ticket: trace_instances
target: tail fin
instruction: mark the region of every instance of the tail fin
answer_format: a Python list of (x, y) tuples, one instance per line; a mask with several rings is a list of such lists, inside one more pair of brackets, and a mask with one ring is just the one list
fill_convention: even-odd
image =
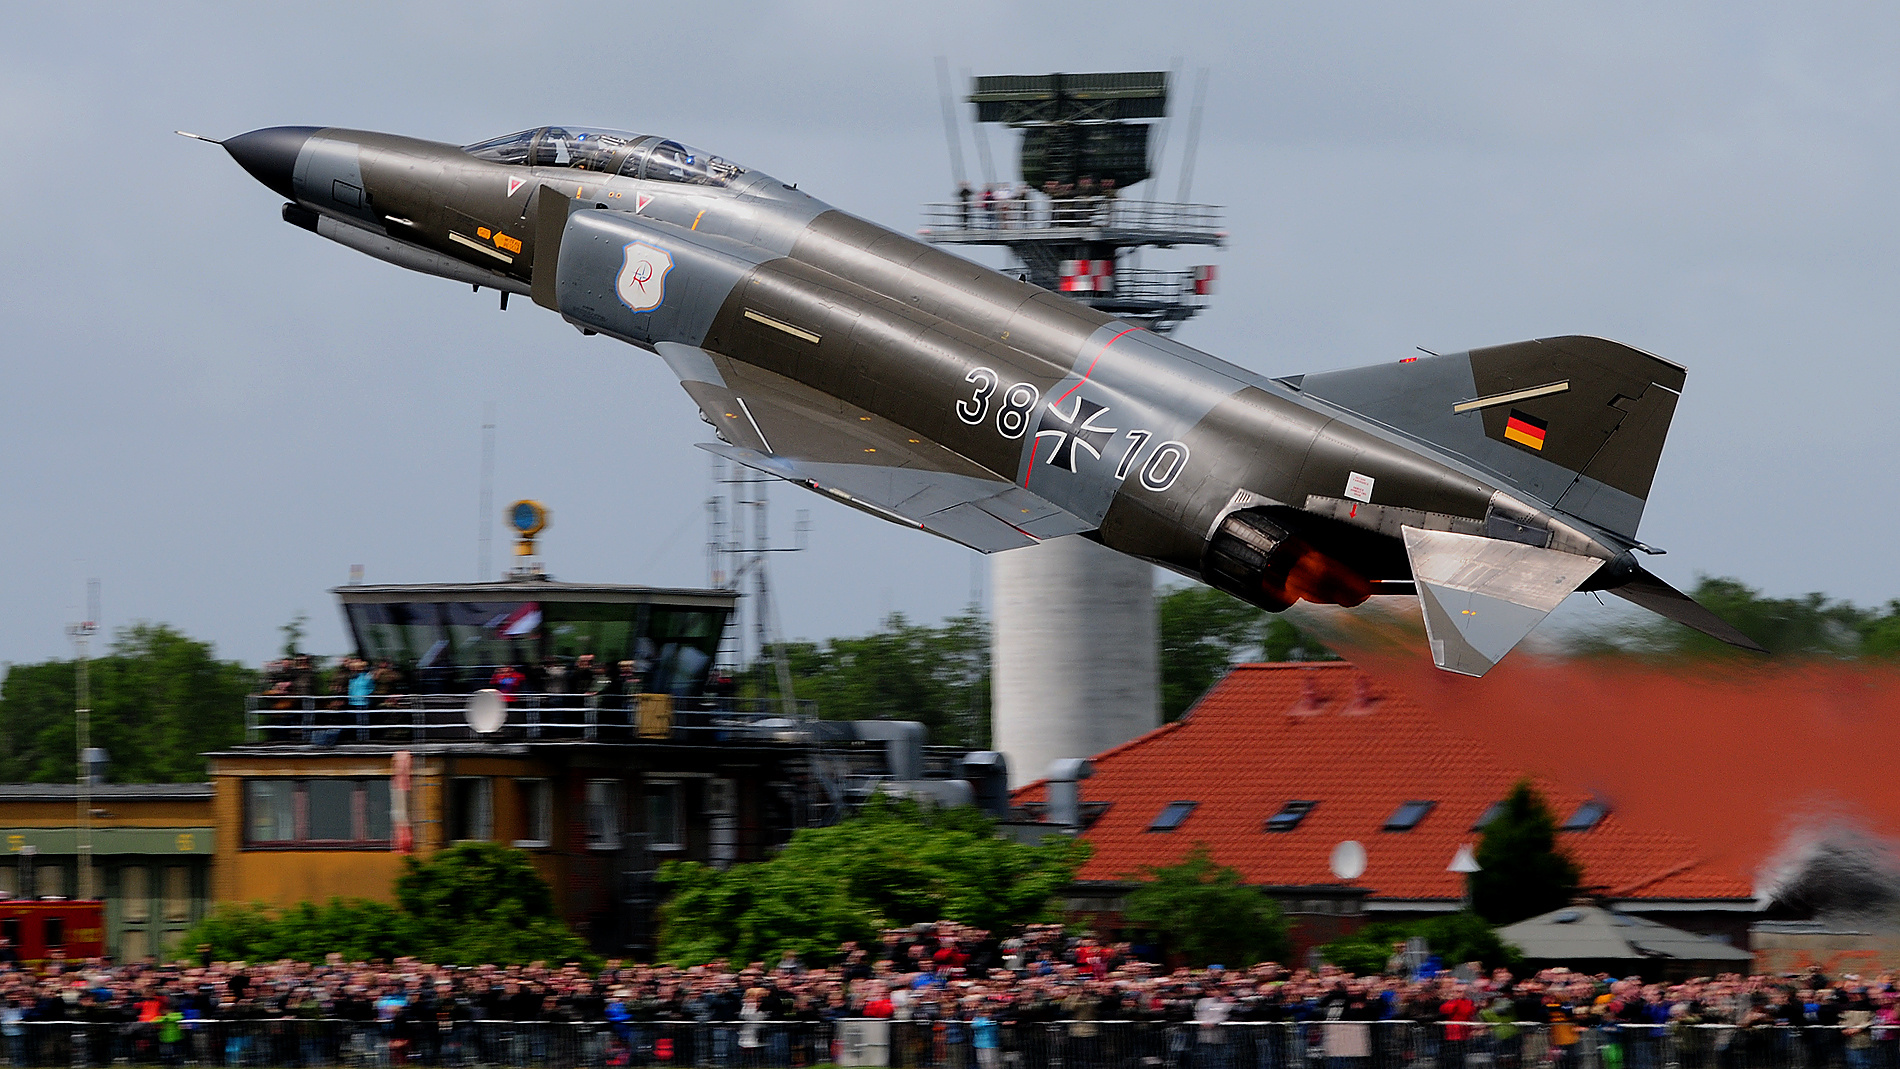
[(1619, 343), (1591, 337), (1569, 335), (1285, 380), (1290, 386), (1464, 457), (1559, 510), (1633, 540), (1686, 373), (1682, 367)]

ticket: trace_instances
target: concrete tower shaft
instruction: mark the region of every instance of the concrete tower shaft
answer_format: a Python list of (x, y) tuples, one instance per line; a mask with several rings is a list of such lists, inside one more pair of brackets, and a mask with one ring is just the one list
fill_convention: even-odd
[(1116, 553), (1079, 536), (1068, 536), (992, 556), (993, 670), (993, 746), (1008, 755), (1011, 787), (1042, 777), (1052, 759), (1091, 756), (1159, 726), (1158, 651), (1152, 565)]

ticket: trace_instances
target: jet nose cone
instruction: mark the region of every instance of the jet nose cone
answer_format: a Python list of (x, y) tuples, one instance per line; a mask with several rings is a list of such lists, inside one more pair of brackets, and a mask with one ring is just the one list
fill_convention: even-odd
[(293, 199), (292, 182), (295, 165), (301, 150), (310, 137), (322, 128), (307, 126), (285, 126), (260, 129), (226, 139), (222, 144), (234, 160), (265, 186), (285, 197)]

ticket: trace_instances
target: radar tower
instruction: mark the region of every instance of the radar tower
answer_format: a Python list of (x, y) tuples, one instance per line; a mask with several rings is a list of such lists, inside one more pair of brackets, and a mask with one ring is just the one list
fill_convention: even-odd
[[(1003, 247), (1010, 254), (1010, 268), (1038, 286), (1064, 293), (1106, 313), (1161, 333), (1168, 333), (1206, 307), (1216, 279), (1212, 264), (1165, 270), (1142, 266), (1142, 250), (1201, 246), (1224, 247), (1227, 235), (1217, 206), (1130, 196), (1130, 188), (1154, 178), (1161, 139), (1150, 137), (1151, 121), (1166, 119), (1169, 90), (1169, 72), (1118, 72), (1114, 73), (977, 77), (967, 101), (976, 106), (976, 122), (999, 124), (1021, 132), (1018, 182), (974, 190), (962, 181), (960, 142), (953, 140), (953, 162), (960, 188), (958, 200), (927, 204), (921, 236), (933, 244)], [(1182, 194), (1184, 199), (1192, 161), (1184, 164)]]

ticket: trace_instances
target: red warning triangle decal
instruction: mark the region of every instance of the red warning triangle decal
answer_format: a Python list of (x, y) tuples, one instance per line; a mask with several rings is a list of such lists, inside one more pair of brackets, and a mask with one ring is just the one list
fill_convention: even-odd
[(644, 193), (636, 193), (636, 205), (635, 209), (636, 213), (643, 211), (646, 206), (653, 200), (652, 196)]
[(508, 179), (507, 195), (511, 197), (527, 181), (523, 178), (511, 176)]

